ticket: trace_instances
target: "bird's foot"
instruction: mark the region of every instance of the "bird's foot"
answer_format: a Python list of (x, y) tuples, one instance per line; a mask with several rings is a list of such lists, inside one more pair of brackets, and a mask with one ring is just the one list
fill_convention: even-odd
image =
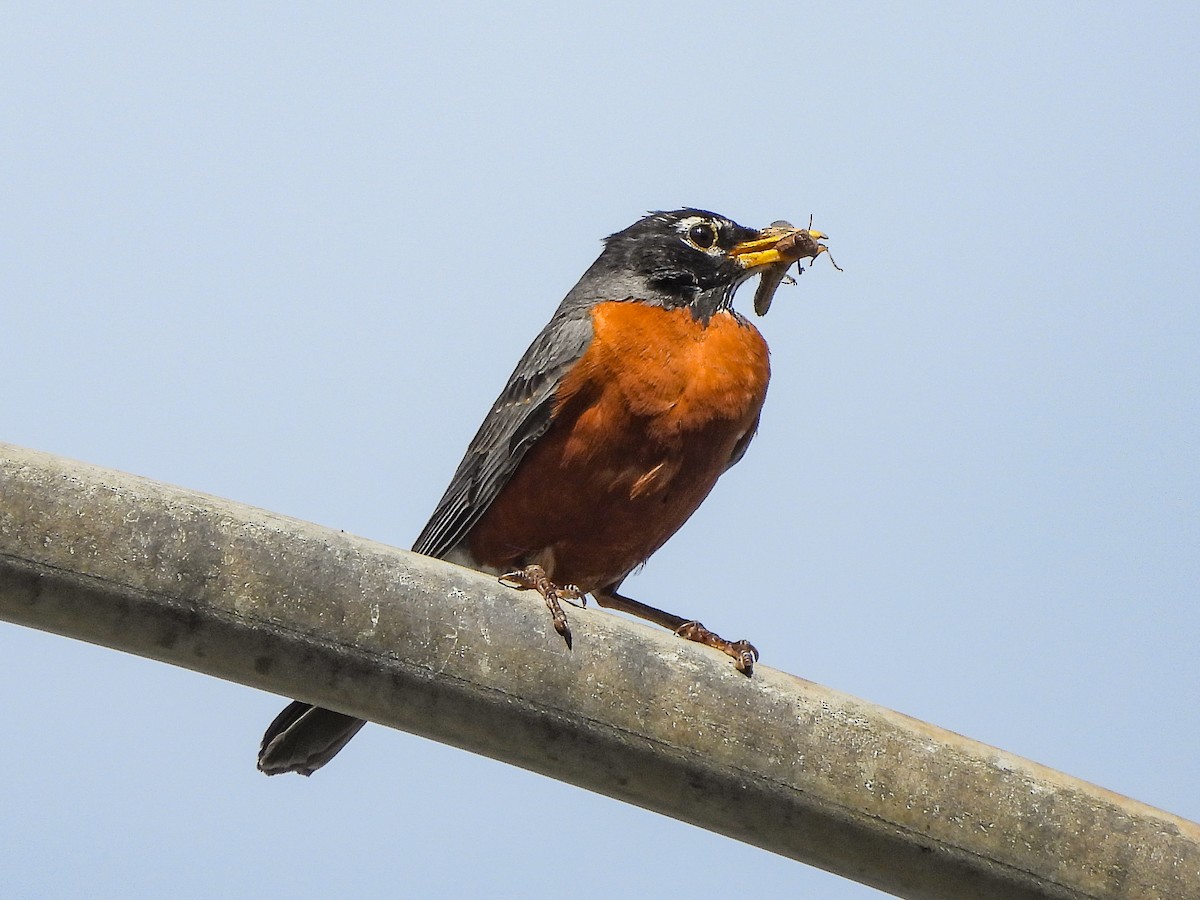
[(565, 640), (569, 649), (572, 645), (572, 635), (564, 612), (559, 600), (569, 600), (580, 601), (581, 605), (586, 605), (586, 595), (576, 585), (558, 585), (551, 581), (544, 568), (538, 565), (529, 565), (522, 569), (507, 573), (499, 577), (499, 583), (518, 590), (536, 590), (543, 598), (551, 614), (554, 628)]
[(732, 657), (736, 668), (748, 676), (752, 675), (755, 662), (759, 659), (759, 653), (755, 647), (746, 640), (729, 641), (709, 630), (698, 621), (689, 621), (678, 627), (675, 633), (689, 640), (701, 643), (719, 650)]

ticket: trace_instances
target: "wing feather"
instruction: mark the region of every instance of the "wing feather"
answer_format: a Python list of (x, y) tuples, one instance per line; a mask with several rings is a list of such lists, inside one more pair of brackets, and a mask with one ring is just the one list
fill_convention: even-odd
[(550, 425), (555, 396), (563, 377), (586, 350), (592, 338), (592, 325), (588, 306), (564, 303), (523, 355), (465, 453), (443, 497), (412, 548), (417, 552), (436, 557), (443, 556), (459, 545), (508, 482), (527, 451)]

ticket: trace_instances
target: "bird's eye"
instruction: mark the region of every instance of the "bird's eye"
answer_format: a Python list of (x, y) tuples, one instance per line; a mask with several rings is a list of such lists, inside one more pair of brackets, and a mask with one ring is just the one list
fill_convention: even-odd
[(715, 244), (717, 239), (717, 232), (712, 223), (706, 222), (694, 225), (688, 230), (688, 240), (698, 248), (707, 250)]

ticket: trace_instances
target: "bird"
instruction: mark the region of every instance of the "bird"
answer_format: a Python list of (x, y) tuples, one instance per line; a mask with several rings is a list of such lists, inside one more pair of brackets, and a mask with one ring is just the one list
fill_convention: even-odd
[[(768, 345), (757, 328), (732, 307), (736, 288), (756, 274), (763, 278), (754, 306), (762, 314), (789, 266), (827, 251), (824, 233), (778, 221), (762, 229), (747, 228), (722, 215), (694, 207), (651, 213), (605, 239), (602, 250), (524, 353), (467, 449), (440, 502), (412, 547), (414, 551), (494, 575), (511, 587), (540, 593), (557, 631), (571, 647), (571, 631), (560, 601), (593, 598), (600, 606), (635, 615), (730, 656), (736, 669), (750, 676), (760, 654), (747, 640), (727, 641), (697, 621), (669, 613), (618, 593), (623, 581), (667, 541), (697, 509), (723, 473), (741, 460), (758, 426), (770, 376)], [(259, 748), (258, 769), (270, 775), (292, 772), (308, 776), (332, 759), (366, 722), (355, 717), (294, 700), (268, 727)]]

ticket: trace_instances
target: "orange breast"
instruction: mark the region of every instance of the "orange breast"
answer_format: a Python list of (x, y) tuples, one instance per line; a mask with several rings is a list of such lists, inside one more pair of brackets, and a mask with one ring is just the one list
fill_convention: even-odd
[(576, 584), (586, 591), (613, 585), (658, 549), (694, 512), (725, 469), (738, 442), (755, 429), (769, 379), (768, 349), (757, 328), (727, 312), (718, 313), (706, 324), (695, 321), (688, 309), (668, 310), (636, 302), (602, 303), (592, 309), (593, 342), (558, 390), (551, 427), (528, 452), (512, 478), (468, 536), (471, 553), (479, 563), (497, 568), (513, 568), (531, 563), (543, 564), (555, 582)]

